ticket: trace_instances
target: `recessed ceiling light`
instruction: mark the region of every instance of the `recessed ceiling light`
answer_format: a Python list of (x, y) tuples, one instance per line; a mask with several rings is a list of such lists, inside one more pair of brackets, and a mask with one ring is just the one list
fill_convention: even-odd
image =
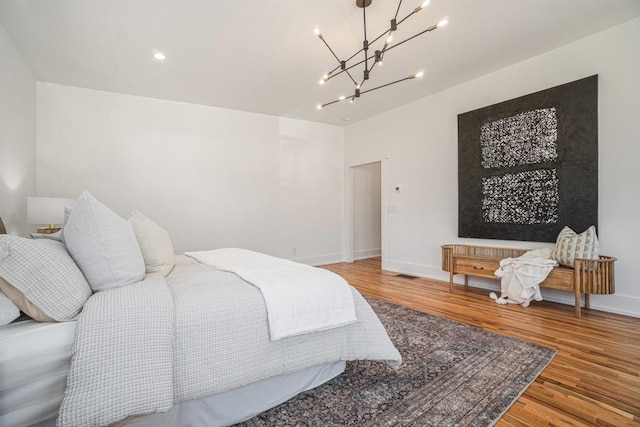
[(158, 51), (153, 54), (154, 59), (155, 59), (158, 61), (163, 61), (166, 59), (166, 55), (163, 53)]

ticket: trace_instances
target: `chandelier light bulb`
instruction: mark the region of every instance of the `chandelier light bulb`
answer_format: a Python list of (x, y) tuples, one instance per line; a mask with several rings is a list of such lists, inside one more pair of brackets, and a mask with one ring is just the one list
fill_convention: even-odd
[(448, 23), (448, 19), (444, 18), (446, 19), (444, 19), (439, 22), (438, 21), (437, 27), (440, 28), (446, 26)]
[(166, 55), (164, 53), (160, 52), (155, 52), (153, 56), (157, 61), (163, 61), (166, 59)]
[(393, 35), (389, 35), (386, 40), (385, 44), (387, 44), (391, 43), (391, 42), (393, 39)]
[(416, 72), (415, 77), (419, 78), (423, 76), (425, 74), (423, 73), (425, 72), (421, 71), (417, 73)]
[(322, 104), (318, 104), (316, 108), (318, 109), (316, 110), (320, 110), (324, 107), (323, 106)]
[(340, 101), (341, 101), (345, 99), (346, 97), (343, 95), (338, 98)]
[(418, 12), (429, 5), (430, 1), (431, 0), (425, 0), (418, 6), (414, 9), (413, 13), (417, 13)]
[(316, 36), (320, 36), (321, 34), (321, 33), (318, 27), (315, 27), (314, 29), (314, 33)]
[(321, 79), (319, 82), (320, 85), (324, 85), (326, 80), (325, 79)]

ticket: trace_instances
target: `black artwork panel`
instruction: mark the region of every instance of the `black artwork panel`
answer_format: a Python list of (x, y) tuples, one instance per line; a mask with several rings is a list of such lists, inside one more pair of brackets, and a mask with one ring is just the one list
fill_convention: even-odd
[(458, 115), (459, 237), (548, 242), (554, 242), (561, 229), (566, 225), (579, 233), (593, 225), (598, 226), (598, 76), (596, 75), (473, 111)]

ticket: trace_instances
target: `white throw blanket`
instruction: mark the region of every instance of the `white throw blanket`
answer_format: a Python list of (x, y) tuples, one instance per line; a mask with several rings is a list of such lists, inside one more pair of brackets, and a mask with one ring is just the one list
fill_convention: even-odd
[(346, 325), (357, 321), (353, 296), (348, 283), (338, 275), (329, 271), (247, 250), (234, 248), (227, 248), (207, 251), (188, 252), (184, 254), (204, 264), (212, 266), (219, 270), (233, 273), (260, 289), (267, 308), (271, 341), (288, 337)]
[(529, 305), (532, 300), (541, 301), (542, 297), (540, 290), (539, 285), (558, 264), (555, 260), (551, 259), (552, 248), (546, 248), (529, 251), (517, 258), (507, 258), (500, 261), (500, 268), (496, 270), (494, 274), (501, 279), (501, 296), (498, 298), (495, 293), (491, 292), (490, 297), (500, 304), (512, 303), (513, 304), (520, 304), (525, 307)]

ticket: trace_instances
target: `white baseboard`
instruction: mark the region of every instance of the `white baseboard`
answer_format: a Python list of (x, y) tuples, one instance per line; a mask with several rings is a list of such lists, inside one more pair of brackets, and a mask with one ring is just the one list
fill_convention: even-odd
[(293, 258), (290, 260), (297, 262), (313, 266), (318, 266), (323, 265), (344, 262), (343, 253), (337, 253), (335, 254), (331, 254), (300, 258)]
[[(590, 305), (591, 309), (635, 317), (640, 317), (640, 297), (616, 294), (611, 295), (590, 295)], [(383, 262), (383, 270), (416, 276), (449, 283), (449, 273), (441, 270), (439, 266), (438, 267), (400, 262), (398, 261), (387, 260)], [(548, 289), (542, 288), (541, 290), (544, 300), (570, 305), (574, 306), (574, 297), (571, 292), (552, 289)], [(500, 291), (500, 282), (496, 280), (469, 277), (469, 285), (475, 287), (485, 289), (499, 293)], [(464, 284), (463, 275), (458, 274), (454, 276), (454, 283), (459, 284)], [(584, 305), (584, 296), (582, 302)]]
[(378, 249), (359, 250), (355, 251), (354, 254), (354, 260), (360, 260), (369, 258), (380, 257), (381, 255), (381, 248), (376, 248)]
[(449, 282), (449, 273), (443, 271), (438, 267), (425, 265), (413, 264), (390, 260), (384, 260), (382, 267), (383, 270), (432, 279)]

